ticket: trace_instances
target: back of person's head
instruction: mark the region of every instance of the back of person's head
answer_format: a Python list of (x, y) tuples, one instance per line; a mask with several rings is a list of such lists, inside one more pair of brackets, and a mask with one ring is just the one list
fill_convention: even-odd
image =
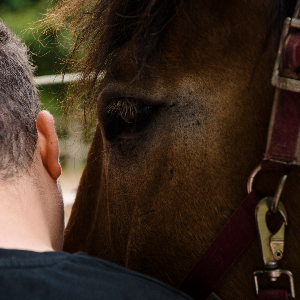
[(36, 147), (37, 143), (37, 138), (36, 119), (39, 112), (39, 107), (38, 94), (33, 79), (33, 68), (28, 59), (28, 50), (26, 46), (19, 41), (0, 20), (0, 179), (12, 178), (15, 174), (21, 173), (31, 165)]

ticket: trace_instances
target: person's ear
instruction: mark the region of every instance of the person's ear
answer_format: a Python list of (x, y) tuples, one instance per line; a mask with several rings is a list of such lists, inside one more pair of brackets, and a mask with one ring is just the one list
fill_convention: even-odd
[(37, 115), (36, 125), (38, 133), (38, 141), (42, 162), (45, 168), (48, 172), (51, 177), (55, 180), (61, 175), (61, 167), (59, 161), (59, 150), (58, 139), (56, 133), (54, 124), (54, 120), (51, 114), (47, 111), (42, 111)]

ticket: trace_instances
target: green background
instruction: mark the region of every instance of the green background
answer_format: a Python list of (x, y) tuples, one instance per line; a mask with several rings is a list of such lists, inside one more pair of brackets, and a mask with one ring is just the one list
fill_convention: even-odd
[[(59, 43), (55, 36), (50, 36), (37, 31), (35, 22), (43, 18), (43, 14), (53, 5), (53, 1), (49, 0), (0, 0), (0, 17), (5, 24), (11, 29), (13, 33), (20, 37), (22, 41), (26, 43), (30, 50), (33, 64), (36, 66), (35, 76), (60, 74), (64, 64), (64, 59), (67, 53), (66, 48), (63, 44), (66, 41), (60, 37)], [(39, 89), (40, 93), (41, 109), (47, 109), (54, 115), (57, 132), (59, 139), (67, 139), (69, 134), (66, 123), (62, 122), (63, 118), (62, 100), (64, 96), (63, 91), (65, 87), (61, 84), (40, 85)], [(65, 166), (66, 151), (61, 151), (61, 163), (64, 168)], [(86, 144), (90, 144), (90, 139), (83, 136), (82, 141)], [(85, 164), (85, 159), (82, 159), (81, 165)]]

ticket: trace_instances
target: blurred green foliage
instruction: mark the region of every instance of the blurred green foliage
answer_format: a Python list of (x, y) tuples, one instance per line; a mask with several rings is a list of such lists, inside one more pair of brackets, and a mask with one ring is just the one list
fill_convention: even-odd
[[(48, 33), (42, 34), (38, 31), (36, 22), (41, 19), (48, 9), (54, 4), (54, 0), (0, 0), (0, 18), (13, 32), (15, 34), (21, 38), (22, 42), (25, 42), (31, 53), (31, 58), (33, 63), (36, 67), (35, 76), (59, 74), (63, 66), (63, 63), (66, 53), (64, 46), (58, 42), (55, 36), (48, 35)], [(42, 103), (42, 109), (47, 109), (55, 116), (59, 116), (59, 120), (62, 113), (60, 105), (61, 99), (63, 96), (61, 85), (51, 85), (40, 87), (40, 99)]]
[[(64, 66), (63, 62), (66, 55), (66, 51), (63, 43), (66, 43), (66, 40), (60, 36), (60, 42), (58, 42), (55, 36), (49, 34), (51, 30), (43, 34), (37, 30), (37, 26), (35, 22), (42, 19), (48, 8), (52, 6), (55, 0), (0, 0), (0, 19), (11, 29), (13, 33), (20, 37), (22, 41), (26, 43), (31, 53), (32, 62), (36, 67), (35, 76), (59, 74)], [(64, 139), (68, 138), (69, 134), (63, 118), (63, 110), (61, 104), (63, 97), (63, 86), (60, 84), (52, 84), (39, 87), (39, 92), (42, 109), (46, 109), (55, 117), (56, 129), (59, 138)], [(82, 141), (87, 144), (91, 141), (91, 137), (86, 138)], [(61, 153), (61, 161), (63, 165), (64, 159), (65, 153)]]
[[(31, 58), (33, 63), (36, 67), (35, 76), (59, 74), (62, 67), (63, 53), (62, 46), (58, 44), (54, 36), (51, 36), (46, 40), (44, 35), (40, 35), (36, 29), (36, 25), (35, 22), (41, 19), (48, 9), (53, 5), (51, 0), (0, 0), (0, 17), (5, 24), (18, 36), (26, 43), (31, 53)], [(47, 109), (55, 116), (56, 123), (60, 123), (62, 112), (59, 105), (60, 90), (61, 86), (57, 85), (51, 85), (47, 86), (39, 87), (40, 93), (40, 98), (42, 105), (42, 109)]]
[(53, 5), (52, 0), (0, 0), (0, 17), (6, 25), (28, 45), (32, 54), (32, 61), (37, 66), (36, 73), (37, 76), (44, 75), (55, 74), (59, 73), (63, 66), (62, 60), (65, 55), (65, 53), (63, 45), (57, 42), (55, 36), (46, 36), (46, 34), (40, 34), (36, 29), (32, 29), (37, 26), (34, 23), (42, 18), (44, 13)]

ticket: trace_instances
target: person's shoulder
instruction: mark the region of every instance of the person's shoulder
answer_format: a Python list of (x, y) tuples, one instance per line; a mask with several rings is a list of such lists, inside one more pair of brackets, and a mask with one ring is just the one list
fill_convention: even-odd
[(0, 275), (1, 287), (5, 292), (5, 299), (17, 300), (50, 299), (65, 299), (88, 300), (94, 299), (111, 300), (134, 300), (138, 299), (149, 300), (192, 300), (187, 295), (157, 280), (129, 270), (104, 260), (91, 257), (81, 253), (73, 254), (69, 254), (62, 252), (50, 252), (40, 253), (29, 251), (0, 249)]
[(182, 292), (155, 279), (150, 277), (130, 270), (107, 261), (97, 258), (88, 256), (82, 253), (76, 253), (68, 257), (68, 261), (73, 265), (75, 273), (80, 271), (81, 275), (85, 274), (90, 282), (93, 282), (96, 278), (98, 286), (100, 278), (100, 284), (108, 291), (110, 286), (110, 291), (114, 290), (114, 293), (118, 294), (118, 289), (121, 295), (129, 294), (133, 299), (182, 299), (191, 300), (191, 298)]

